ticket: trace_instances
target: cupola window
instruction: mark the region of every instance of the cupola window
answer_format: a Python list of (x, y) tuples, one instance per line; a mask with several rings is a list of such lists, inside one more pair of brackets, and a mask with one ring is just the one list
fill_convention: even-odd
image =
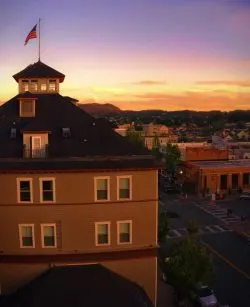
[(22, 90), (25, 92), (29, 90), (29, 81), (27, 80), (23, 80), (22, 83)]
[(38, 89), (38, 81), (36, 80), (32, 80), (31, 83), (31, 91), (37, 91)]
[(47, 84), (45, 83), (41, 83), (41, 91), (46, 91), (47, 89)]
[(35, 100), (33, 99), (21, 99), (19, 102), (19, 113), (20, 117), (34, 117), (35, 115)]
[(49, 91), (56, 91), (56, 80), (49, 80)]

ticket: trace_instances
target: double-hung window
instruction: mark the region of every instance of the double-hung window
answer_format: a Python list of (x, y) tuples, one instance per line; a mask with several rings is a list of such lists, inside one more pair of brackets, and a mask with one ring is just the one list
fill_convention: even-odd
[(95, 180), (95, 200), (98, 201), (109, 200), (110, 198), (110, 178), (108, 177), (96, 177)]
[(118, 221), (117, 224), (117, 230), (118, 244), (131, 244), (132, 242), (132, 221), (130, 220), (126, 221)]
[(17, 181), (17, 193), (18, 203), (31, 203), (33, 202), (32, 191), (32, 179), (30, 178), (18, 178)]
[(117, 194), (118, 194), (117, 196), (118, 200), (130, 200), (132, 196), (132, 177), (130, 176), (118, 176), (117, 179), (117, 187), (118, 185)]
[(55, 248), (57, 247), (56, 232), (56, 224), (42, 224), (41, 227), (42, 243), (42, 247), (45, 248)]
[(47, 202), (55, 202), (55, 178), (40, 178), (40, 202), (46, 203)]
[(95, 224), (95, 238), (96, 244), (97, 246), (110, 245), (110, 222), (98, 222), (96, 223)]
[(34, 248), (35, 246), (34, 229), (34, 224), (19, 224), (19, 233), (20, 247), (23, 248)]

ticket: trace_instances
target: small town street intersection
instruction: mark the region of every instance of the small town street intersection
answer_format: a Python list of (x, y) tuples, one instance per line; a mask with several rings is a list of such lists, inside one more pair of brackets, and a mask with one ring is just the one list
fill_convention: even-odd
[[(161, 193), (159, 203), (160, 207), (168, 212), (170, 219), (171, 229), (165, 241), (161, 246), (160, 251), (162, 255), (166, 255), (171, 246), (187, 234), (186, 228), (190, 220), (194, 220), (198, 222), (199, 226), (199, 233), (203, 243), (213, 255), (213, 259), (216, 275), (216, 279), (213, 288), (222, 306), (227, 304), (231, 307), (250, 307), (250, 237), (249, 226), (250, 222), (242, 222), (241, 215), (250, 216), (250, 201), (241, 201), (236, 197), (221, 201), (216, 201), (215, 204), (210, 203), (210, 199), (201, 199), (194, 197), (182, 198), (178, 195), (170, 195)], [(230, 209), (234, 212), (229, 217), (226, 210)]]

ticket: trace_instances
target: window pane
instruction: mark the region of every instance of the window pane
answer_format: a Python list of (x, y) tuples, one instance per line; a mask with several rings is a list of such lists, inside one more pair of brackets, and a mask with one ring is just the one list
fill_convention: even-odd
[(108, 194), (107, 190), (98, 190), (97, 193), (97, 199), (100, 200), (107, 200), (108, 198)]
[(122, 199), (126, 199), (130, 198), (130, 190), (128, 189), (120, 189), (119, 192), (119, 198)]
[(33, 91), (37, 91), (38, 87), (38, 82), (37, 81), (33, 81), (32, 79), (31, 84), (31, 88)]
[(27, 247), (32, 247), (33, 245), (33, 238), (32, 227), (30, 226), (22, 226), (21, 229), (22, 245), (22, 246)]
[(120, 228), (120, 233), (129, 233), (130, 231), (130, 223), (121, 223), (119, 224)]
[(53, 201), (53, 192), (51, 191), (43, 191), (43, 201)]
[(131, 226), (130, 223), (120, 223), (119, 226), (119, 239), (120, 243), (129, 243), (130, 241), (130, 230)]
[(103, 234), (99, 234), (98, 237), (98, 244), (108, 244), (108, 235)]
[(22, 226), (21, 233), (22, 236), (25, 237), (32, 237), (32, 227), (30, 226)]
[(120, 235), (120, 243), (129, 243), (130, 241), (130, 234), (122, 233)]
[(20, 181), (20, 190), (23, 191), (29, 191), (30, 189), (30, 182), (28, 181)]
[(120, 178), (120, 180), (119, 185), (120, 189), (129, 189), (130, 185), (130, 179), (128, 178)]
[(101, 224), (99, 225), (98, 226), (98, 234), (108, 234), (108, 224)]
[(42, 182), (43, 190), (46, 191), (52, 191), (53, 189), (53, 181), (51, 180), (47, 180)]
[(108, 180), (106, 179), (98, 179), (97, 182), (97, 190), (107, 190), (108, 188)]
[(52, 80), (50, 81), (49, 82), (49, 90), (54, 91), (56, 90), (56, 81)]
[(29, 191), (25, 192), (22, 192), (21, 190), (20, 195), (20, 200), (23, 201), (31, 201), (31, 196)]
[(41, 84), (41, 91), (46, 91), (47, 87), (47, 85), (45, 84)]
[(33, 238), (31, 237), (22, 237), (22, 246), (28, 247), (32, 247), (33, 245)]
[(48, 247), (52, 247), (55, 246), (55, 239), (53, 235), (53, 237), (49, 236), (44, 236), (44, 246)]
[(55, 228), (54, 226), (44, 226), (43, 228), (43, 232), (44, 236), (54, 236)]

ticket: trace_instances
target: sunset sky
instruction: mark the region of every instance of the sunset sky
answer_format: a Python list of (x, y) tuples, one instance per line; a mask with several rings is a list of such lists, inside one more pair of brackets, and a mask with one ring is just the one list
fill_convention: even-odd
[(61, 94), (76, 98), (83, 102), (112, 103), (122, 109), (138, 110), (147, 109), (181, 110), (185, 109), (202, 110), (217, 110), (250, 109), (250, 0), (43, 0), (2, 0), (0, 6), (0, 101), (5, 102), (17, 94), (17, 84), (11, 76), (38, 59), (38, 39), (31, 40), (24, 46), (25, 37), (41, 17), (41, 61), (67, 75), (61, 87)]

